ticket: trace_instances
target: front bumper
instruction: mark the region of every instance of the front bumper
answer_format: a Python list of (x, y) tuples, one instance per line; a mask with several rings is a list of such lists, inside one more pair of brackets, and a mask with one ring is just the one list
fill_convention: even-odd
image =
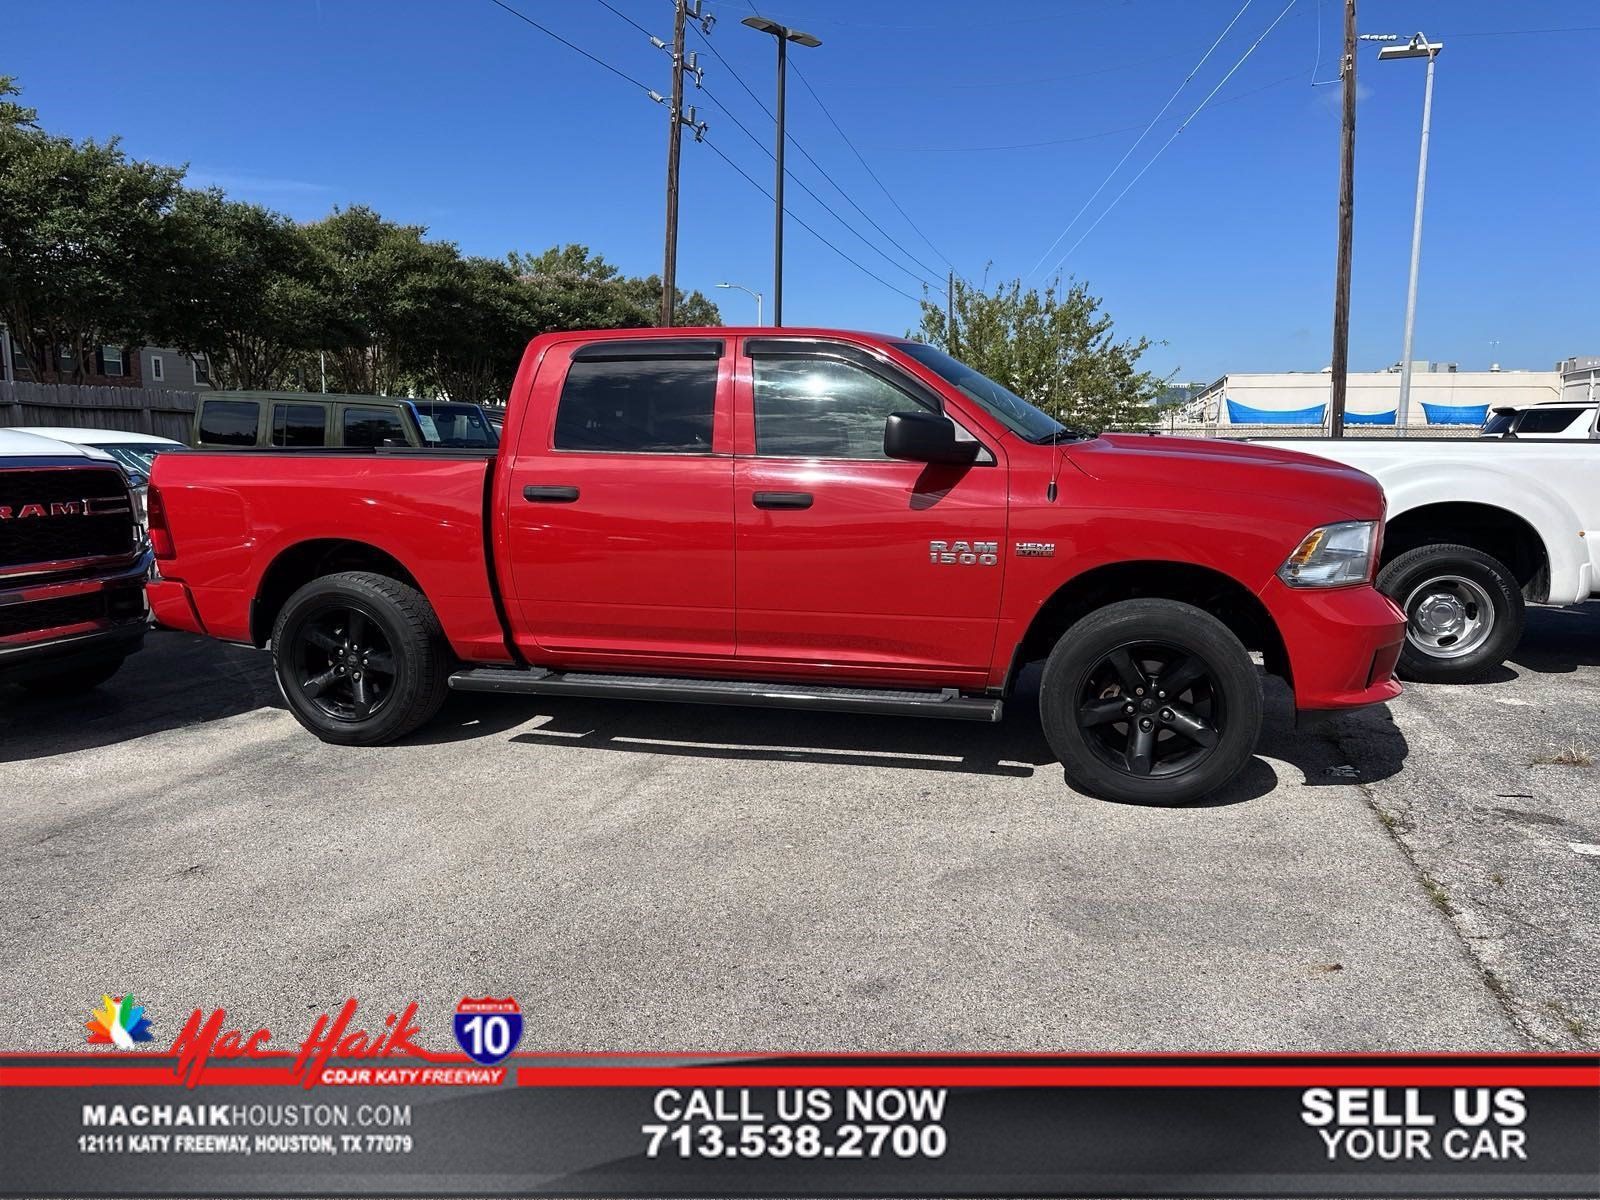
[(1404, 643), (1405, 617), (1393, 602), (1368, 585), (1330, 589), (1292, 588), (1275, 578), (1259, 595), (1278, 627), (1287, 653), (1297, 715), (1302, 720), (1385, 702), (1399, 696), (1401, 689), (1393, 671)]
[(83, 578), (37, 580), (0, 589), (0, 682), (15, 682), (46, 675), (109, 657), (123, 657), (141, 648), (149, 620), (143, 584), (153, 562), (148, 550), (127, 565), (110, 572)]

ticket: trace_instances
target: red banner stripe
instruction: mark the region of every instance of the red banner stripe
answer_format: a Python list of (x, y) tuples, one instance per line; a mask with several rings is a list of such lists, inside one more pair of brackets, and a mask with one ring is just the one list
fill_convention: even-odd
[[(941, 1087), (964, 1088), (1077, 1087), (1527, 1087), (1600, 1088), (1600, 1065), (1562, 1066), (1260, 1066), (1252, 1065), (1040, 1067), (857, 1067), (763, 1066), (517, 1068), (517, 1084), (525, 1087), (733, 1088), (744, 1087)], [(62, 1066), (0, 1067), (0, 1087), (133, 1086), (176, 1086), (182, 1083), (169, 1067)], [(205, 1085), (302, 1087), (305, 1081), (285, 1067), (213, 1065), (203, 1071)]]
[(525, 1087), (660, 1087), (699, 1088), (832, 1086), (887, 1087), (1349, 1087), (1442, 1087), (1447, 1086), (1600, 1087), (1600, 1067), (1463, 1066), (1459, 1067), (1171, 1066), (1129, 1066), (1083, 1067), (824, 1067), (542, 1068), (518, 1067), (517, 1083)]

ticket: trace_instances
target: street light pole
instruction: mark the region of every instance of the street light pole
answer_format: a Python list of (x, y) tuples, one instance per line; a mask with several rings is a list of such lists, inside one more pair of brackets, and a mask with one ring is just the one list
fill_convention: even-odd
[(716, 287), (726, 289), (732, 288), (743, 291), (755, 299), (757, 311), (756, 325), (760, 327), (763, 323), (762, 318), (762, 310), (763, 298), (762, 293), (739, 284), (728, 282), (718, 282)]
[(1427, 65), (1409, 274), (1399, 398), (1397, 408), (1397, 426), (1403, 430), (1409, 422), (1415, 311), (1418, 285), (1423, 214), (1431, 118), (1431, 106), (1434, 78), (1435, 61), (1443, 43), (1429, 43), (1420, 31), (1406, 45), (1387, 47), (1379, 52), (1379, 60), (1404, 58), (1427, 57)]
[(775, 189), (773, 292), (774, 296), (774, 326), (782, 326), (783, 274), (784, 193), (786, 59), (787, 45), (790, 40), (808, 48), (820, 46), (820, 40), (809, 33), (789, 28), (763, 17), (753, 16), (742, 19), (744, 25), (775, 37), (777, 45)]

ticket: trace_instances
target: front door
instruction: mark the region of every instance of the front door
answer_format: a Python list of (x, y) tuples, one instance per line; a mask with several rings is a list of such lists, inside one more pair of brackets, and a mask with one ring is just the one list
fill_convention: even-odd
[(977, 464), (953, 468), (893, 460), (883, 454), (883, 426), (890, 413), (938, 407), (939, 400), (897, 369), (851, 347), (798, 339), (747, 339), (737, 402), (740, 453), (735, 468), (737, 650), (742, 663), (786, 674), (842, 673), (954, 685), (981, 683), (987, 672), (995, 637), (1005, 558), (1007, 475), (990, 446)]
[(519, 640), (534, 657), (566, 664), (684, 671), (734, 655), (731, 404), (717, 396), (731, 396), (731, 381), (719, 381), (725, 339), (643, 339), (554, 346), (542, 361), (520, 432), (508, 490), (508, 575), (521, 616)]

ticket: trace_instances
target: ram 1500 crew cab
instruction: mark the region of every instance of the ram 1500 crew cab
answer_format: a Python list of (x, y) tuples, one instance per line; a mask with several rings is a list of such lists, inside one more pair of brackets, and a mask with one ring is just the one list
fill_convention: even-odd
[(930, 347), (898, 338), (821, 330), (712, 328), (548, 334), (529, 344), (514, 383), (498, 453), (390, 450), (166, 455), (157, 460), (148, 508), (160, 576), (149, 592), (161, 623), (241, 643), (269, 644), (287, 703), (305, 727), (329, 742), (371, 744), (396, 739), (431, 718), (447, 689), (811, 708), (995, 721), (1023, 665), (1042, 658), (1042, 728), (1072, 783), (1101, 796), (1148, 803), (1182, 802), (1226, 783), (1250, 758), (1263, 715), (1252, 649), (1291, 684), (1299, 710), (1343, 710), (1392, 699), (1404, 620), (1371, 585), (1385, 505), (1378, 484), (1363, 473), (1295, 452), (1140, 436), (1088, 436), (1069, 430), (1000, 385)]
[(1388, 516), (1377, 583), (1408, 615), (1407, 638), (1398, 666), (1401, 677), (1424, 682), (1468, 682), (1490, 673), (1515, 651), (1524, 627), (1525, 601), (1570, 606), (1600, 594), (1600, 443), (1589, 439), (1551, 441), (1386, 438), (1254, 443), (1299, 448), (1372, 473), (1387, 491)]

